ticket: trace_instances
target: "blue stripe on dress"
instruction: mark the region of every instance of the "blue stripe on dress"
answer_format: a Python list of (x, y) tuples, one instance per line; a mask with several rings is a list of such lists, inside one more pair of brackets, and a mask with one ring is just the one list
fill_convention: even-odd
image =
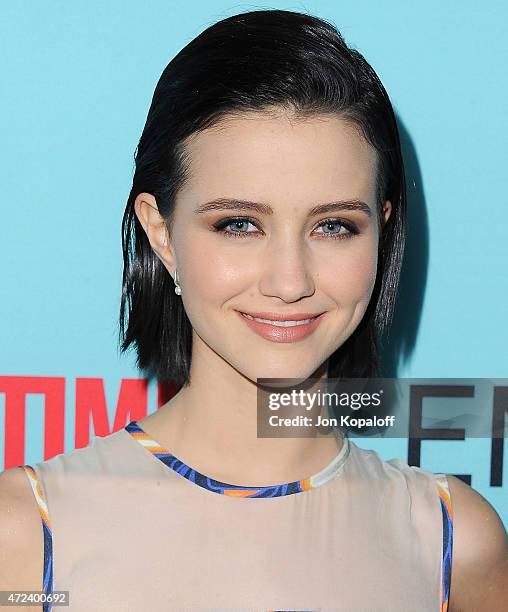
[(53, 556), (52, 533), (50, 525), (46, 502), (42, 488), (37, 473), (31, 465), (26, 464), (22, 466), (29, 479), (39, 510), (41, 517), (43, 533), (43, 547), (44, 553), (42, 586), (43, 584), (43, 592), (47, 599), (42, 604), (42, 608), (43, 612), (51, 612), (53, 607), (52, 602), (47, 600), (53, 592)]

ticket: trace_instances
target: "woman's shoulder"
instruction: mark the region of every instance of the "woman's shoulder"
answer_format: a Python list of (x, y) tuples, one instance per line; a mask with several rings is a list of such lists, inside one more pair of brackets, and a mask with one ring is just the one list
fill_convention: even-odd
[(477, 610), (508, 610), (508, 536), (502, 520), (494, 508), (481, 494), (458, 478), (452, 475), (447, 476), (453, 508), (454, 524), (454, 555), (451, 588), (450, 612), (468, 609)]
[(0, 473), (0, 590), (40, 590), (42, 586), (41, 582), (43, 562), (42, 554), (43, 546), (43, 534), (41, 528), (41, 520), (38, 507), (25, 471), (22, 467), (11, 467)]
[(126, 467), (126, 459), (132, 451), (132, 442), (126, 430), (123, 428), (104, 436), (96, 436), (85, 446), (60, 453), (46, 460), (35, 463), (33, 467), (35, 480), (42, 481), (50, 475), (54, 479), (65, 476), (107, 473), (122, 469), (122, 466)]
[(353, 484), (355, 497), (357, 493), (364, 502), (374, 505), (378, 516), (386, 514), (396, 515), (413, 529), (419, 530), (424, 540), (429, 531), (439, 532), (444, 524), (451, 530), (453, 518), (448, 480), (444, 473), (436, 473), (420, 467), (410, 465), (400, 457), (383, 458), (378, 451), (365, 448), (350, 441), (351, 446), (348, 479)]
[[(502, 520), (491, 504), (477, 491), (453, 475), (433, 472), (417, 466), (412, 466), (400, 458), (383, 459), (376, 451), (365, 449), (352, 443), (352, 456), (358, 469), (374, 491), (376, 481), (384, 491), (389, 492), (390, 496), (384, 495), (381, 499), (388, 498), (397, 491), (402, 491), (406, 487), (411, 499), (419, 503), (411, 505), (413, 518), (418, 511), (423, 518), (429, 507), (436, 509), (440, 506), (453, 528), (453, 540), (448, 543), (453, 546), (449, 612), (453, 612), (467, 609), (495, 611), (508, 609), (508, 536)], [(421, 503), (424, 499), (430, 501), (429, 505)]]
[(41, 523), (49, 528), (52, 515), (62, 501), (79, 504), (89, 498), (87, 491), (94, 491), (91, 485), (111, 482), (109, 477), (131, 473), (136, 461), (138, 448), (124, 428), (105, 436), (95, 436), (87, 446), (62, 453), (41, 462), (8, 468), (0, 473), (0, 590), (41, 590), (42, 586), (44, 541), (45, 535)]
[(410, 465), (400, 457), (383, 458), (376, 450), (363, 448), (363, 447), (350, 440), (349, 442), (351, 449), (351, 460), (356, 470), (367, 480), (373, 480), (382, 483), (394, 482), (411, 489), (417, 487), (430, 486), (432, 489), (440, 487), (447, 487), (447, 479), (445, 474), (441, 473), (436, 473), (420, 467)]
[(116, 466), (121, 466), (126, 453), (125, 448), (130, 449), (129, 437), (126, 430), (122, 429), (106, 436), (95, 436), (87, 446), (70, 450), (31, 465), (21, 465), (0, 471), (0, 548), (4, 554), (10, 537), (16, 541), (16, 546), (21, 547), (33, 541), (34, 534), (40, 538), (41, 502), (44, 507), (46, 499), (46, 487), (48, 482), (59, 483), (61, 478), (76, 475), (91, 475), (113, 471)]
[(2, 560), (11, 539), (15, 540), (18, 547), (22, 548), (33, 540), (34, 535), (40, 536), (40, 516), (34, 498), (29, 481), (22, 466), (8, 468), (0, 473), (0, 549), (2, 553)]

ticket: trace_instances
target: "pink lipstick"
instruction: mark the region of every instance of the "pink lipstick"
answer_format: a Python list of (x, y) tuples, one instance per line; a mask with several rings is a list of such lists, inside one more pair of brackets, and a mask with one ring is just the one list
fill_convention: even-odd
[(239, 315), (249, 328), (262, 337), (270, 341), (286, 343), (299, 341), (309, 336), (319, 325), (325, 313), (288, 313), (288, 314), (264, 312), (253, 312), (237, 311)]

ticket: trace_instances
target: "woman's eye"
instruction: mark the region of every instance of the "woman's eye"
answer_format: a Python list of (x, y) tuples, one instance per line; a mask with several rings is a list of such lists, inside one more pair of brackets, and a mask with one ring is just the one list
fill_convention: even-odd
[[(238, 237), (242, 238), (251, 235), (259, 233), (259, 229), (256, 223), (251, 218), (226, 218), (213, 225), (214, 230), (228, 237)], [(314, 231), (321, 229), (324, 231), (316, 231), (326, 238), (337, 239), (343, 239), (350, 238), (359, 233), (355, 225), (351, 223), (335, 219), (329, 219), (321, 222)], [(250, 225), (255, 230), (249, 230)]]
[(352, 224), (346, 223), (342, 221), (336, 220), (326, 220), (321, 222), (317, 228), (318, 229), (322, 228), (324, 232), (316, 232), (322, 234), (327, 235), (327, 237), (336, 238), (342, 239), (351, 237), (359, 233), (356, 227)]
[(242, 237), (248, 234), (256, 233), (247, 229), (249, 225), (257, 229), (257, 227), (252, 220), (245, 218), (238, 218), (236, 219), (225, 219), (214, 225), (215, 230), (229, 236), (238, 236)]

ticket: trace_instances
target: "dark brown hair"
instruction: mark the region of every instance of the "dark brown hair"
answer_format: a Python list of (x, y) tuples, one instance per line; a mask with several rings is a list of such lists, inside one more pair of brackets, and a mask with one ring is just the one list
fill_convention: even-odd
[(186, 160), (183, 142), (190, 135), (211, 126), (229, 114), (281, 107), (290, 108), (302, 117), (325, 113), (333, 113), (353, 123), (378, 153), (378, 219), (385, 199), (392, 201), (392, 212), (380, 235), (377, 279), (367, 311), (356, 330), (329, 359), (329, 375), (335, 377), (369, 377), (379, 375), (378, 348), (381, 337), (390, 324), (397, 293), (404, 247), (406, 195), (403, 163), (397, 125), (390, 100), (376, 73), (359, 52), (349, 47), (333, 24), (314, 16), (285, 10), (255, 10), (230, 17), (211, 25), (180, 51), (164, 70), (156, 87), (143, 131), (135, 155), (135, 172), (122, 223), (124, 268), (120, 315), (120, 340), (122, 353), (132, 345), (137, 351), (137, 366), (151, 377), (187, 385), (190, 373), (192, 329), (181, 300), (174, 292), (173, 280), (152, 249), (134, 211), (134, 201), (139, 193), (148, 192), (155, 196), (161, 216), (170, 224), (175, 204), (175, 196), (186, 179)]

